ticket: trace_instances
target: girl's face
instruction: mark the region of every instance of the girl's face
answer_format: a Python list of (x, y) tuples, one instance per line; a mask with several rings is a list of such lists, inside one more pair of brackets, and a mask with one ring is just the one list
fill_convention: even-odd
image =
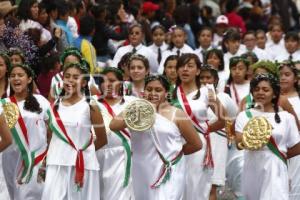
[(121, 83), (117, 78), (114, 72), (109, 72), (105, 75), (104, 80), (104, 81), (101, 85), (101, 92), (102, 90), (106, 98), (114, 98), (118, 96), (119, 96), (119, 94)]
[(80, 62), (79, 58), (78, 57), (73, 55), (70, 55), (66, 57), (64, 61), (64, 64), (71, 63)]
[(207, 64), (211, 65), (214, 69), (219, 70), (219, 66), (221, 65), (221, 61), (219, 57), (214, 53), (210, 54), (207, 60)]
[(270, 104), (272, 103), (272, 99), (276, 96), (274, 96), (274, 92), (271, 86), (269, 81), (262, 81), (258, 83), (258, 84), (254, 89), (252, 94), (253, 94), (254, 101), (259, 105), (261, 106), (265, 106)]
[(156, 28), (152, 35), (152, 39), (154, 44), (157, 46), (161, 46), (165, 40), (166, 36), (165, 37), (165, 32), (160, 28)]
[(129, 69), (129, 73), (131, 78), (133, 82), (137, 81), (141, 81), (145, 79), (146, 75), (148, 74), (148, 70), (146, 68), (144, 64), (141, 60), (133, 60), (130, 62)]
[(165, 74), (168, 79), (168, 80), (172, 81), (176, 81), (177, 77), (176, 69), (177, 61), (178, 60), (170, 60), (166, 63), (165, 70)]
[(190, 83), (196, 80), (196, 75), (197, 77), (200, 73), (200, 68), (199, 70), (194, 59), (190, 59), (185, 65), (179, 67), (177, 72), (180, 79), (182, 83)]
[(242, 84), (245, 80), (247, 75), (247, 66), (243, 63), (245, 62), (239, 61), (241, 62), (238, 62), (235, 66), (231, 67), (230, 72), (234, 83), (238, 84)]
[(183, 30), (179, 29), (175, 29), (172, 34), (172, 42), (176, 48), (182, 48), (184, 46), (186, 38), (185, 32)]
[(297, 82), (297, 78), (293, 72), (289, 67), (285, 66), (282, 69), (281, 67), (280, 74), (280, 88), (284, 91), (288, 91), (294, 88), (295, 83)]
[(33, 4), (30, 9), (32, 19), (34, 20), (38, 20), (38, 15), (39, 17), (38, 12), (39, 12), (38, 3), (37, 2)]
[(4, 78), (5, 76), (7, 71), (7, 67), (5, 63), (5, 61), (0, 55), (0, 80)]
[(129, 34), (129, 40), (131, 45), (133, 46), (137, 46), (142, 43), (143, 37), (143, 33), (140, 27), (135, 27), (133, 28), (132, 28)]
[(228, 50), (231, 54), (236, 54), (238, 50), (240, 45), (240, 41), (238, 40), (227, 40), (229, 41), (225, 42), (225, 45)]
[(158, 105), (166, 100), (167, 92), (166, 90), (160, 82), (161, 81), (156, 80), (149, 82), (146, 86), (144, 92), (144, 98), (152, 103), (156, 105)]
[(200, 79), (201, 85), (211, 84), (215, 84), (215, 80), (211, 73), (208, 71), (202, 71), (200, 74)]
[(299, 42), (297, 40), (291, 39), (287, 39), (285, 42), (285, 47), (288, 52), (289, 53), (291, 54), (297, 51), (299, 47)]
[(11, 86), (14, 92), (14, 93), (18, 94), (22, 93), (28, 89), (28, 85), (32, 82), (32, 78), (28, 76), (26, 72), (23, 68), (19, 67), (14, 67), (11, 72), (9, 77), (10, 83)]
[(276, 43), (277, 43), (281, 40), (283, 35), (283, 31), (280, 26), (274, 26), (270, 33), (272, 40)]
[(70, 67), (64, 71), (63, 76), (63, 87), (67, 95), (71, 96), (75, 94), (81, 94), (81, 89), (85, 87), (87, 83), (87, 82), (82, 75), (82, 71), (79, 69), (75, 67)]
[(22, 59), (20, 55), (15, 54), (11, 56), (10, 59), (12, 65), (19, 64), (23, 64), (23, 63)]
[(265, 46), (267, 39), (264, 33), (261, 32), (257, 34), (256, 37), (256, 44), (259, 48), (264, 49), (265, 49)]
[(200, 42), (201, 47), (206, 48), (207, 48), (211, 45), (212, 41), (212, 36), (213, 38), (212, 32), (209, 30), (203, 30), (200, 34), (198, 40), (199, 44)]
[(43, 25), (47, 23), (48, 17), (48, 13), (47, 15), (46, 9), (42, 9), (39, 14), (38, 19), (39, 23)]

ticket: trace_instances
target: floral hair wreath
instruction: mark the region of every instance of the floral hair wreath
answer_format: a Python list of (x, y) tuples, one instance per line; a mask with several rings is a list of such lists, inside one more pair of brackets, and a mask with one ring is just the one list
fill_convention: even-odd
[(25, 64), (14, 64), (16, 65), (12, 65), (9, 70), (9, 74), (11, 74), (12, 70), (17, 67), (19, 67), (23, 69), (27, 72), (29, 73), (28, 76), (34, 78), (35, 76), (35, 74), (33, 70), (29, 65)]

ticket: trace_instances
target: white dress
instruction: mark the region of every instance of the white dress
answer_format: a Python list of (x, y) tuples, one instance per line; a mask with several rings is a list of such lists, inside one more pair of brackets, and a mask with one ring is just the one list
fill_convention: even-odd
[(150, 129), (143, 132), (137, 132), (131, 131), (132, 135), (131, 139), (132, 143), (133, 161), (132, 169), (133, 185), (135, 197), (136, 200), (180, 200), (183, 198), (185, 174), (185, 163), (184, 156), (181, 157), (175, 165), (171, 165), (171, 172), (170, 177), (166, 182), (161, 184), (158, 188), (153, 188), (151, 187), (158, 179), (161, 173), (163, 165), (164, 165), (158, 153), (158, 150), (168, 162), (175, 158), (181, 151), (185, 140), (182, 137), (176, 124), (168, 119), (159, 114), (156, 114), (155, 125)]
[[(101, 200), (127, 200), (134, 199), (132, 184), (132, 179), (129, 175), (128, 185), (124, 185), (128, 157), (126, 157), (127, 149), (126, 144), (123, 144), (122, 140), (126, 138), (129, 146), (129, 152), (131, 155), (130, 142), (130, 138), (125, 135), (120, 136), (116, 133), (111, 131), (109, 128), (109, 124), (112, 118), (103, 103), (98, 102), (97, 100), (97, 104), (101, 110), (102, 116), (103, 116), (106, 129), (108, 143), (104, 147), (100, 149), (96, 152), (99, 163), (101, 167), (100, 174), (100, 182)], [(125, 95), (124, 102), (120, 102), (112, 106), (111, 107), (116, 116), (133, 100), (137, 98)], [(131, 170), (129, 167), (129, 174)], [(128, 134), (130, 132), (127, 130)]]
[[(253, 151), (245, 150), (245, 160), (242, 177), (242, 191), (245, 199), (250, 200), (289, 200), (289, 193), (288, 174), (287, 165), (266, 146), (261, 150)], [(284, 111), (278, 113), (282, 122), (276, 124), (274, 117), (276, 113), (271, 113), (261, 112), (250, 108), (250, 110), (253, 116), (262, 116), (266, 118), (273, 127), (272, 135), (279, 149), (282, 153), (286, 154), (288, 149), (297, 144), (300, 140), (300, 138), (296, 124), (295, 118), (290, 114)], [(244, 110), (237, 117), (235, 127), (235, 131), (242, 133), (245, 126), (249, 120)]]
[[(186, 172), (186, 179), (184, 195), (184, 200), (205, 200), (209, 198), (211, 187), (211, 181), (213, 170), (209, 168), (206, 169), (204, 166), (204, 160), (206, 153), (206, 141), (203, 134), (199, 133), (198, 135), (202, 142), (202, 148), (201, 150), (189, 155), (186, 155), (186, 165), (188, 170)], [(196, 90), (187, 95), (186, 94), (187, 102), (188, 101), (193, 113), (200, 123), (200, 124), (206, 131), (207, 127), (205, 122), (208, 118), (207, 114), (208, 108), (208, 91), (206, 87), (200, 88), (200, 98), (193, 100), (194, 96), (196, 95), (198, 90)], [(179, 97), (179, 88), (177, 91), (177, 97)], [(180, 104), (183, 105), (182, 101)]]
[[(66, 199), (79, 200), (85, 199), (86, 200), (100, 199), (99, 170), (99, 165), (96, 156), (95, 147), (92, 142), (83, 152), (84, 164), (84, 178), (83, 187), (79, 189), (75, 183), (75, 166), (77, 155), (77, 151), (72, 147), (61, 139), (53, 132), (47, 155), (47, 167), (45, 185), (42, 200), (62, 200)], [(61, 102), (59, 103), (58, 112), (68, 135), (73, 142), (77, 150), (82, 148), (91, 138), (91, 127), (90, 108), (84, 97), (80, 101), (70, 106), (64, 106)]]
[[(34, 167), (32, 176), (29, 183), (21, 185), (17, 183), (17, 177), (19, 173), (20, 166), (22, 165), (22, 159), (19, 150), (14, 140), (13, 144), (4, 151), (2, 155), (2, 163), (3, 171), (9, 193), (11, 199), (24, 200), (36, 199), (40, 199), (43, 191), (44, 184), (37, 181), (37, 176), (39, 167), (41, 166), (41, 162)], [(29, 148), (31, 152), (37, 151), (42, 152), (46, 150), (47, 146), (47, 130), (45, 120), (48, 120), (48, 117), (46, 113), (50, 106), (49, 102), (43, 96), (39, 95), (33, 95), (37, 100), (42, 108), (42, 112), (38, 114), (24, 109), (24, 104), (25, 100), (17, 102), (21, 114), (27, 129), (29, 144)]]
[[(9, 199), (9, 195), (7, 187), (5, 182), (5, 178), (3, 173), (2, 164), (2, 153), (0, 153), (0, 199)], [(0, 115), (2, 114), (3, 110), (1, 104), (0, 107)]]
[[(296, 200), (300, 199), (300, 157), (299, 155), (289, 159), (288, 165), (289, 167), (288, 168), (290, 183), (290, 192), (289, 196), (290, 200)], [(300, 117), (300, 100), (299, 96), (294, 96), (296, 97), (292, 97), (288, 98), (289, 101), (297, 115), (299, 121)]]

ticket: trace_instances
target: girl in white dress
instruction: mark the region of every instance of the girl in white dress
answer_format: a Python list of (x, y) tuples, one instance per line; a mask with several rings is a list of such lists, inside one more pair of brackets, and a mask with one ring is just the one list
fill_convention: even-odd
[(258, 116), (266, 118), (271, 125), (272, 126), (271, 137), (268, 144), (259, 150), (245, 150), (245, 160), (242, 177), (242, 191), (246, 200), (289, 200), (289, 187), (288, 178), (287, 159), (300, 154), (300, 138), (295, 119), (292, 115), (285, 111), (279, 111), (278, 102), (280, 91), (278, 79), (269, 74), (259, 74), (252, 79), (251, 84), (251, 91), (255, 103), (255, 107), (242, 112), (237, 116), (235, 124), (236, 138), (236, 143), (239, 144), (242, 140), (243, 129), (251, 118)]
[(99, 163), (101, 167), (100, 176), (101, 200), (127, 200), (134, 199), (131, 174), (131, 150), (130, 133), (128, 129), (125, 129), (120, 131), (114, 132), (109, 129), (109, 124), (112, 118), (122, 112), (129, 102), (137, 98), (130, 96), (123, 96), (122, 91), (122, 72), (116, 68), (108, 67), (102, 71), (103, 77), (100, 82), (102, 96), (96, 98), (97, 104), (103, 116), (106, 130), (108, 143), (102, 148), (96, 152)]
[[(279, 70), (280, 80), (280, 84), (281, 96), (282, 96), (286, 97), (292, 106), (294, 110), (297, 115), (298, 119), (300, 118), (300, 102), (299, 91), (297, 81), (297, 70), (293, 63), (287, 62), (280, 64)], [(289, 164), (288, 162), (289, 168), (288, 168), (290, 183), (290, 190), (289, 199), (293, 200), (300, 199), (300, 174), (299, 176), (300, 170), (300, 156), (296, 156), (296, 157), (289, 159)]]
[(17, 124), (10, 130), (14, 140), (14, 144), (3, 153), (3, 170), (9, 193), (11, 199), (40, 199), (43, 191), (43, 184), (37, 180), (38, 171), (47, 152), (47, 129), (46, 122), (48, 118), (46, 111), (49, 109), (50, 105), (48, 101), (41, 95), (33, 95), (33, 72), (30, 67), (23, 65), (13, 65), (9, 72), (9, 79), (12, 90), (10, 95), (13, 95), (1, 100), (2, 104), (7, 102), (11, 102), (17, 105), (20, 112)]
[[(107, 140), (101, 114), (96, 105), (90, 105), (89, 102), (88, 76), (82, 77), (89, 72), (85, 65), (78, 63), (70, 63), (64, 66), (63, 79), (63, 88), (60, 97), (52, 108), (47, 112), (49, 116), (49, 125), (52, 131), (52, 136), (49, 147), (47, 157), (47, 165), (45, 187), (42, 198), (44, 200), (61, 200), (66, 199), (79, 200), (83, 199), (90, 200), (100, 198), (99, 171), (99, 165), (96, 156), (96, 151), (107, 143)], [(92, 125), (96, 136), (95, 140), (91, 130)]]
[[(209, 200), (213, 200), (217, 199), (217, 187), (221, 186), (225, 186), (225, 176), (228, 147), (232, 149), (232, 142), (233, 136), (231, 132), (232, 131), (228, 132), (229, 130), (224, 129), (210, 134), (212, 149), (212, 155), (214, 163), (214, 169), (212, 179), (212, 186)], [(228, 94), (218, 91), (217, 96), (221, 103), (224, 109), (224, 113), (222, 113), (221, 117), (231, 122), (234, 120), (238, 111), (238, 108)], [(200, 79), (202, 85), (207, 85), (211, 84), (216, 88), (218, 84), (218, 72), (214, 68), (209, 65), (205, 65), (201, 68)], [(211, 123), (215, 120), (215, 116), (212, 116)]]
[[(136, 200), (160, 200), (164, 199), (173, 200), (179, 200), (183, 199), (183, 191), (185, 183), (185, 158), (182, 154), (186, 155), (193, 153), (201, 148), (201, 142), (191, 122), (184, 112), (170, 105), (167, 101), (167, 95), (169, 88), (168, 82), (162, 75), (157, 76), (148, 76), (145, 82), (145, 98), (153, 104), (156, 109), (154, 125), (148, 130), (140, 132), (132, 131), (132, 143), (133, 161), (132, 172), (134, 192)], [(112, 120), (110, 124), (110, 128), (115, 131), (124, 129), (126, 126), (122, 114)]]
[(186, 176), (185, 194), (184, 199), (189, 200), (200, 200), (208, 199), (211, 187), (211, 179), (214, 165), (212, 158), (211, 147), (209, 133), (216, 131), (224, 127), (224, 121), (218, 117), (220, 113), (218, 111), (216, 123), (208, 124), (208, 109), (210, 105), (218, 105), (216, 106), (212, 106), (213, 111), (216, 112), (216, 108), (221, 108), (219, 103), (213, 92), (205, 87), (200, 88), (200, 70), (201, 64), (197, 55), (193, 54), (183, 54), (179, 59), (177, 65), (177, 71), (178, 77), (174, 94), (173, 104), (182, 109), (189, 116), (193, 123), (194, 127), (197, 131), (199, 137), (202, 141), (203, 145), (203, 149), (193, 154), (186, 156), (188, 170)]
[(149, 64), (148, 60), (145, 56), (137, 54), (136, 55), (132, 55), (129, 60), (129, 70), (130, 82), (126, 80), (123, 84), (123, 90), (124, 95), (129, 95), (137, 97), (142, 97), (144, 92), (145, 77), (149, 74)]

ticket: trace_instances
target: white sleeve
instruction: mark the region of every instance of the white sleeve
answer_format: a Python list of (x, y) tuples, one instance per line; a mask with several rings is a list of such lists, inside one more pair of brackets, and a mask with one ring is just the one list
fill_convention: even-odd
[(207, 106), (208, 104), (208, 91), (207, 87), (201, 87), (200, 90), (200, 97), (201, 101), (205, 103)]
[(242, 133), (245, 126), (248, 121), (246, 116), (245, 113), (246, 112), (242, 112), (240, 113), (239, 113), (235, 121), (235, 131), (241, 133)]
[(288, 113), (286, 113), (287, 115), (286, 123), (287, 129), (287, 144), (286, 142), (287, 148), (291, 148), (292, 147), (298, 143), (300, 142), (300, 138), (299, 131), (297, 127), (296, 121), (294, 116)]

